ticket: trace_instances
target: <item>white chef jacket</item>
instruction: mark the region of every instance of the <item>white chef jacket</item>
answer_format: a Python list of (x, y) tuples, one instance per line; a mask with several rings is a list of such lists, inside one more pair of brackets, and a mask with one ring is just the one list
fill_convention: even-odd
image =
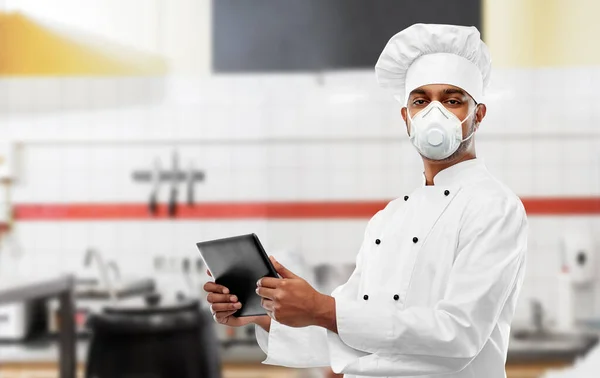
[(472, 159), (454, 165), (438, 173), (433, 180), (435, 185), (419, 187), (411, 193), (392, 201), (372, 218), (367, 225), (363, 242), (356, 259), (356, 268), (348, 281), (334, 290), (338, 334), (320, 327), (291, 328), (272, 320), (269, 333), (256, 326), (257, 342), (268, 357), (262, 363), (292, 367), (331, 367), (335, 373), (344, 373), (346, 378), (367, 376), (390, 377), (398, 376), (481, 378), (504, 378), (510, 327), (523, 279), (526, 262), (527, 230), (526, 212), (519, 198), (489, 173), (481, 159)]

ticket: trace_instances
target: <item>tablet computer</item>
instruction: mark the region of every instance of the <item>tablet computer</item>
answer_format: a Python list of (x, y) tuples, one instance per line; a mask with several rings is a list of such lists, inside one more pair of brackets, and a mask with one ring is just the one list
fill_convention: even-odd
[(256, 282), (263, 277), (278, 277), (277, 273), (266, 253), (256, 234), (249, 234), (195, 243), (205, 264), (211, 273), (216, 283), (227, 287), (231, 293), (237, 296), (242, 305), (241, 309), (234, 313), (235, 317), (266, 315), (266, 311), (261, 305), (261, 298), (256, 292)]

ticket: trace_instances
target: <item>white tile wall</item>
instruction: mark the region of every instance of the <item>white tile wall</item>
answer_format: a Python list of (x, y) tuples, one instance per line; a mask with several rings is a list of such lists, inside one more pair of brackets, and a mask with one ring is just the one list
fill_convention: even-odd
[[(196, 199), (202, 201), (382, 200), (399, 197), (421, 183), (421, 160), (407, 139), (399, 104), (376, 86), (371, 71), (324, 74), (320, 83), (314, 75), (224, 75), (207, 78), (140, 79), (88, 78), (66, 79), (0, 79), (0, 99), (4, 98), (0, 126), (2, 134), (24, 143), (23, 166), (12, 198), (18, 203), (147, 202), (151, 185), (132, 182), (131, 173), (137, 169), (152, 169), (154, 159), (159, 158), (163, 168), (171, 168), (171, 153), (175, 147), (180, 151), (180, 166), (187, 169), (191, 161), (206, 172), (207, 181), (196, 186)], [(598, 196), (600, 192), (600, 109), (596, 83), (600, 82), (600, 68), (554, 69), (496, 71), (488, 103), (488, 115), (476, 137), (478, 151), (492, 172), (521, 196)], [(354, 262), (367, 219), (361, 220), (251, 220), (229, 221), (19, 222), (8, 249), (24, 252), (17, 264), (9, 254), (2, 254), (4, 270), (10, 260), (20, 271), (33, 274), (49, 270), (64, 271), (80, 269), (85, 249), (91, 246), (118, 260), (131, 274), (153, 274), (152, 259), (155, 255), (196, 256), (195, 241), (255, 231), (270, 249), (298, 248), (312, 264), (324, 262)], [(529, 263), (521, 310), (529, 297), (540, 298), (550, 309), (555, 308), (551, 291), (558, 265), (558, 239), (566, 222), (575, 221), (597, 235), (600, 230), (599, 217), (530, 217)], [(160, 188), (160, 201), (167, 200), (167, 185)], [(58, 143), (75, 139), (86, 143)], [(600, 315), (600, 295), (595, 308)]]

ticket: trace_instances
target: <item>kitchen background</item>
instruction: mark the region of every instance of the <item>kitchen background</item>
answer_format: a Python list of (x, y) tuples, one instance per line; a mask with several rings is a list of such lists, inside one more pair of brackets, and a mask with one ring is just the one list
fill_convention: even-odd
[[(68, 274), (106, 284), (103, 274), (110, 270), (112, 286), (150, 282), (166, 298), (183, 295), (205, 301), (201, 286), (207, 279), (195, 242), (254, 231), (270, 254), (286, 256), (326, 291), (343, 280), (353, 265), (367, 220), (390, 200), (404, 195), (420, 184), (422, 163), (406, 136), (398, 103), (376, 84), (371, 60), (368, 67), (353, 67), (350, 60), (332, 68), (309, 59), (286, 67), (284, 58), (236, 50), (243, 41), (244, 12), (254, 16), (280, 2), (256, 0), (246, 2), (195, 0), (54, 0), (6, 0), (0, 2), (0, 181), (0, 288)], [(526, 329), (542, 313), (544, 329), (570, 322), (593, 328), (600, 320), (600, 279), (594, 263), (600, 247), (600, 106), (600, 49), (588, 41), (600, 29), (595, 17), (600, 7), (594, 0), (481, 1), (432, 1), (432, 10), (446, 5), (458, 11), (428, 15), (422, 7), (416, 20), (477, 24), (492, 53), (494, 67), (486, 119), (477, 135), (477, 150), (490, 170), (521, 197), (529, 214), (530, 229), (527, 274), (513, 328)], [(548, 340), (539, 339), (509, 353), (509, 376), (541, 376), (550, 367), (591, 363), (591, 349), (555, 349), (549, 357), (535, 349)], [(35, 376), (26, 367), (42, 361), (50, 377), (54, 375), (39, 343), (28, 350), (27, 341), (5, 340), (0, 347), (0, 376)], [(239, 374), (261, 368), (262, 356), (247, 333), (241, 336), (214, 324), (222, 343), (244, 337), (245, 347), (223, 361), (224, 371), (241, 360)], [(75, 306), (92, 312), (102, 307), (102, 300), (81, 300)], [(395, 1), (387, 5), (407, 18), (414, 5)], [(338, 48), (343, 33), (321, 43), (323, 50)], [(368, 40), (361, 43), (379, 52), (387, 40)], [(564, 263), (570, 266), (574, 278), (565, 281)], [(102, 257), (95, 262), (113, 267), (97, 269), (90, 256)], [(341, 20), (346, 8), (338, 1), (336, 11)], [(409, 24), (398, 23), (389, 30), (398, 31)], [(278, 51), (294, 56), (281, 44)], [(284, 369), (268, 374), (292, 374)]]

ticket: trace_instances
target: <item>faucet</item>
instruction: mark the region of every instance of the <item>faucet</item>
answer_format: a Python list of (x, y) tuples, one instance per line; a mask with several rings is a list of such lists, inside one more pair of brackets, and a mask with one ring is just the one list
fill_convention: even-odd
[(84, 266), (89, 268), (94, 258), (98, 268), (101, 284), (108, 289), (110, 299), (114, 302), (117, 298), (116, 293), (111, 280), (109, 279), (107, 265), (104, 260), (100, 252), (94, 249), (90, 248), (86, 251), (84, 259)]
[(107, 268), (112, 270), (114, 274), (114, 277), (116, 281), (120, 281), (121, 280), (121, 276), (120, 269), (118, 265), (114, 260), (111, 260), (107, 262), (106, 265)]
[(530, 301), (531, 305), (531, 316), (534, 329), (535, 333), (540, 333), (544, 332), (543, 319), (544, 321), (544, 310), (542, 305), (539, 300), (534, 299)]

